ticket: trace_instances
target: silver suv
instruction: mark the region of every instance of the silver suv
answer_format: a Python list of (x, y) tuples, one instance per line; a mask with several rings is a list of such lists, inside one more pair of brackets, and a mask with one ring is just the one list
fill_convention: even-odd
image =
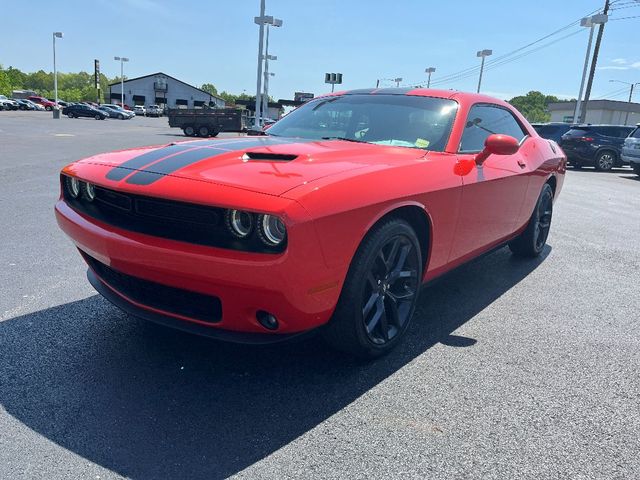
[(640, 176), (640, 124), (638, 124), (625, 140), (623, 145), (621, 158), (623, 162), (627, 163), (628, 162), (636, 174)]

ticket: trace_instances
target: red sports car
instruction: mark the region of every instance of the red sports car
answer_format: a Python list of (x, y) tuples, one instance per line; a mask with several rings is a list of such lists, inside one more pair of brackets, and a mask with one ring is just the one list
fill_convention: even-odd
[(62, 194), (55, 208), (59, 226), (70, 236), (89, 266), (88, 279), (103, 296), (128, 313), (177, 328), (230, 341), (261, 343), (279, 341), (316, 329), (334, 346), (364, 357), (384, 354), (400, 342), (410, 322), (422, 284), (483, 253), (507, 243), (516, 256), (538, 256), (544, 248), (551, 222), (553, 203), (563, 184), (567, 158), (555, 142), (541, 138), (517, 110), (507, 103), (482, 95), (423, 89), (376, 89), (339, 92), (310, 101), (272, 126), (263, 136), (211, 140), (204, 139), (97, 155), (64, 167), (61, 177)]

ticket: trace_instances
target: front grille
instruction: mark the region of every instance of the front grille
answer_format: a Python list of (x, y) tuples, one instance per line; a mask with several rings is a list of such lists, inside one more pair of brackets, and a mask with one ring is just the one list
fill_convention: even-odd
[(239, 239), (230, 232), (225, 223), (225, 209), (221, 208), (167, 200), (115, 191), (101, 187), (95, 186), (96, 197), (94, 201), (89, 201), (84, 192), (77, 198), (73, 198), (65, 187), (64, 175), (61, 180), (64, 201), (78, 212), (107, 224), (129, 231), (196, 244), (245, 251), (263, 253), (281, 253), (286, 247), (286, 242), (275, 247), (267, 245), (261, 241), (255, 229), (247, 238)]
[(217, 297), (172, 287), (160, 284), (122, 273), (102, 263), (85, 253), (81, 252), (85, 260), (93, 271), (110, 287), (134, 302), (166, 312), (176, 314), (190, 318), (211, 323), (216, 323), (222, 320), (222, 309), (220, 299)]

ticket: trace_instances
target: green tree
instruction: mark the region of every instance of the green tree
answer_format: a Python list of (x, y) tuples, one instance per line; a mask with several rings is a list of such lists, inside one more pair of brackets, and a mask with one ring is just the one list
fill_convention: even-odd
[(217, 97), (218, 93), (217, 89), (213, 84), (209, 83), (206, 83), (201, 86), (201, 90), (203, 90), (211, 94), (212, 95), (216, 95)]
[(530, 91), (525, 95), (512, 98), (509, 102), (511, 104), (516, 108), (531, 122), (548, 122), (550, 119), (550, 115), (547, 108), (548, 104), (560, 101), (557, 97), (550, 95), (545, 95), (538, 91)]

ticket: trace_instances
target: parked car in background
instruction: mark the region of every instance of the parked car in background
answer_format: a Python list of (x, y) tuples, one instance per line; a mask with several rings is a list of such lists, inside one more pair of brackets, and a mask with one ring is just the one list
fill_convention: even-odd
[(113, 118), (124, 119), (129, 119), (135, 116), (135, 112), (131, 111), (128, 111), (120, 107), (119, 105), (115, 104), (103, 104), (100, 106), (108, 108), (117, 112), (119, 114)]
[(43, 97), (39, 96), (29, 96), (28, 99), (35, 103), (42, 105), (45, 109), (46, 110), (52, 110), (55, 105), (55, 103), (50, 101), (47, 99)]
[(3, 106), (4, 111), (5, 110), (18, 110), (19, 108), (19, 104), (17, 101), (10, 99), (4, 95), (0, 95), (0, 102)]
[(109, 115), (105, 112), (97, 109), (91, 106), (83, 104), (79, 104), (75, 105), (71, 105), (66, 107), (62, 110), (62, 113), (70, 118), (89, 117), (95, 118), (97, 120), (102, 120), (107, 119)]
[(576, 168), (580, 168), (586, 165), (593, 166), (600, 171), (608, 171), (615, 167), (623, 166), (622, 151), (622, 146), (626, 137), (630, 134), (634, 127), (628, 126), (602, 125), (586, 125), (573, 125), (570, 130), (561, 137), (560, 145), (567, 155), (569, 163)]
[(150, 105), (146, 110), (146, 115), (150, 117), (157, 117), (161, 116), (163, 112), (160, 106), (156, 105)]
[(19, 109), (22, 110), (36, 110), (36, 105), (31, 102), (27, 100), (21, 99), (17, 99), (15, 100), (19, 105)]
[(541, 137), (552, 140), (558, 143), (560, 142), (562, 135), (569, 131), (571, 129), (572, 125), (568, 123), (556, 122), (550, 122), (546, 123), (533, 123), (531, 124), (533, 127)]
[(144, 105), (136, 105), (133, 110), (136, 115), (145, 116), (146, 116), (146, 110)]
[(134, 114), (133, 116), (131, 113), (116, 107), (112, 107), (107, 105), (101, 105), (98, 109), (107, 113), (110, 118), (116, 118), (122, 120), (127, 120), (133, 118)]
[(621, 157), (623, 161), (631, 166), (636, 174), (640, 176), (640, 124), (638, 124), (624, 141), (622, 149)]

